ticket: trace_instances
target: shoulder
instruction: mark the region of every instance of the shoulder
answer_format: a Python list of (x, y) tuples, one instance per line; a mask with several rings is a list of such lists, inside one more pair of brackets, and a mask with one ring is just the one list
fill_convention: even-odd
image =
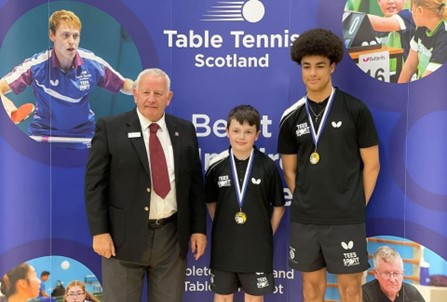
[(83, 58), (90, 59), (98, 58), (92, 51), (82, 48), (78, 48), (77, 51), (79, 55)]
[(412, 294), (412, 295), (419, 294), (419, 292), (415, 286), (409, 283), (405, 282), (403, 282), (402, 285), (402, 290), (405, 292)]
[(275, 161), (272, 159), (265, 153), (261, 151), (256, 147), (255, 146), (254, 153), (255, 159), (262, 162), (263, 166), (274, 166), (276, 167)]
[(358, 98), (344, 91), (337, 88), (336, 89), (335, 97), (334, 101), (348, 108), (348, 109), (356, 111), (366, 109), (368, 110), (368, 107)]
[(193, 126), (192, 122), (182, 118), (180, 118), (171, 114), (166, 113), (165, 116), (166, 123), (175, 124), (175, 125), (188, 127)]
[(136, 120), (138, 120), (138, 116), (136, 112), (136, 109), (133, 109), (133, 110), (115, 115), (103, 117), (98, 119), (97, 124), (108, 124), (106, 125), (126, 122), (132, 122)]
[(95, 54), (95, 53), (89, 50), (82, 48), (78, 48), (77, 51), (78, 55), (81, 57), (85, 64), (86, 63), (92, 65), (98, 64), (111, 69), (109, 63), (100, 57), (96, 55)]
[(303, 106), (304, 106), (306, 101), (306, 97), (303, 97), (300, 99), (285, 110), (282, 115), (280, 121), (280, 127), (291, 117)]
[(228, 149), (224, 151), (223, 151), (217, 155), (212, 158), (209, 162), (208, 167), (206, 167), (206, 173), (208, 174), (214, 169), (221, 163), (226, 159), (229, 157), (229, 151)]

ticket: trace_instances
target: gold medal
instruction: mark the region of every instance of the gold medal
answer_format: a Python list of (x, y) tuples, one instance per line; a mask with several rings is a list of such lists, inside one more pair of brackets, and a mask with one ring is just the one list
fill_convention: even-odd
[(247, 221), (247, 217), (245, 213), (241, 211), (240, 211), (235, 214), (234, 218), (237, 224), (243, 224)]
[(320, 157), (318, 153), (317, 152), (313, 152), (310, 156), (310, 163), (314, 165), (318, 163), (320, 159)]

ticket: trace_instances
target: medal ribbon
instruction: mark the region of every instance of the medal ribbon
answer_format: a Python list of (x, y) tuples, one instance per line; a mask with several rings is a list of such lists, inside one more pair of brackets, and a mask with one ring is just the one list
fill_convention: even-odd
[(325, 109), (325, 111), (323, 115), (317, 132), (315, 132), (315, 128), (313, 122), (309, 108), (309, 101), (307, 97), (306, 98), (306, 110), (308, 118), (310, 125), (312, 137), (315, 145), (315, 148), (317, 148), (318, 141), (322, 133), (322, 130), (325, 124), (331, 108), (333, 102), (335, 91), (333, 87), (329, 98), (328, 103)]
[(245, 175), (244, 180), (242, 185), (242, 189), (240, 188), (238, 175), (234, 158), (233, 152), (232, 148), (230, 152), (230, 157), (232, 169), (232, 174), (234, 182), (236, 193), (237, 198), (240, 209), (242, 209), (243, 201), (244, 203), (243, 199), (245, 195), (247, 186), (249, 181), (248, 180), (249, 176), (250, 176), (253, 163), (253, 154), (254, 152), (252, 148)]

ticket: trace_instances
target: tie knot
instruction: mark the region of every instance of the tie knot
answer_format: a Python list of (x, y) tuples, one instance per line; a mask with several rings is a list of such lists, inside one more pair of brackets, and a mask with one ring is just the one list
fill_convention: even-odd
[(159, 125), (156, 123), (152, 123), (151, 125), (150, 123), (149, 130), (150, 128), (150, 133), (156, 133), (159, 128)]

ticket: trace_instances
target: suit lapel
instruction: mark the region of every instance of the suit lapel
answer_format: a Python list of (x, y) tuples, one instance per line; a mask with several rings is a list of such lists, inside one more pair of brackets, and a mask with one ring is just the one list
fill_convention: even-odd
[(147, 174), (150, 175), (149, 164), (147, 152), (144, 143), (144, 139), (143, 137), (144, 133), (142, 132), (141, 125), (139, 121), (138, 116), (135, 108), (130, 114), (130, 118), (127, 124), (127, 129), (128, 133), (135, 133), (137, 132), (142, 134), (139, 138), (135, 138), (129, 139), (135, 150)]

